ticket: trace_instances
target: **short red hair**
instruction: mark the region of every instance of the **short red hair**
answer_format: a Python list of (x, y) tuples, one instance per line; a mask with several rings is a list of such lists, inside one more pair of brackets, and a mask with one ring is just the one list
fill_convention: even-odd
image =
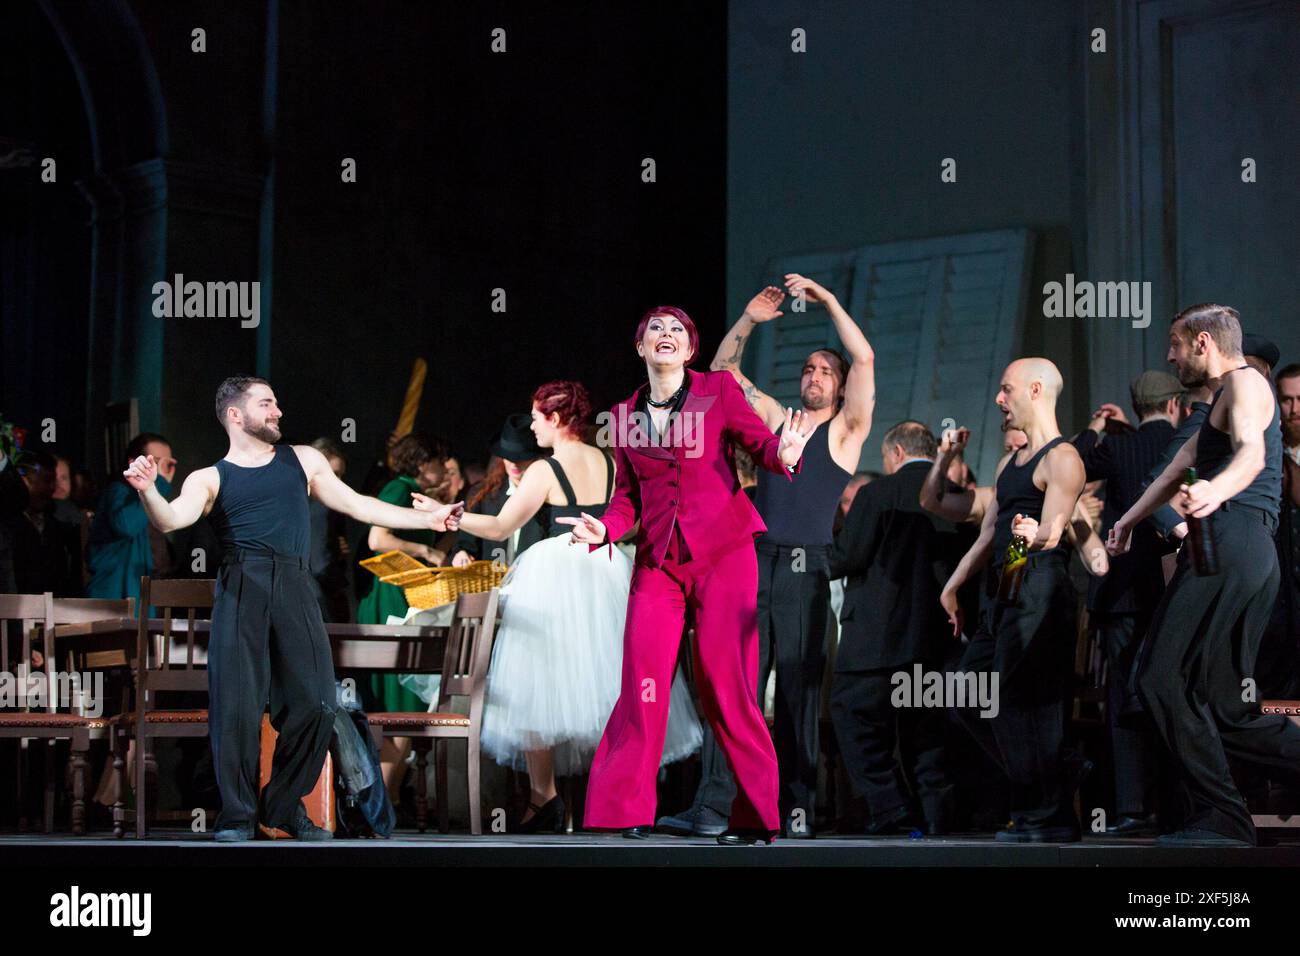
[(542, 415), (548, 417), (552, 414), (558, 414), (560, 428), (579, 438), (583, 437), (586, 423), (592, 411), (592, 405), (588, 392), (579, 381), (556, 380), (544, 384), (538, 387), (533, 394), (532, 401)]
[(671, 306), (660, 306), (649, 310), (641, 318), (636, 328), (634, 339), (634, 344), (641, 342), (652, 318), (665, 315), (674, 317), (680, 321), (688, 334), (688, 339), (691, 350), (691, 362), (699, 355), (699, 336), (695, 325), (687, 313), (682, 309)]

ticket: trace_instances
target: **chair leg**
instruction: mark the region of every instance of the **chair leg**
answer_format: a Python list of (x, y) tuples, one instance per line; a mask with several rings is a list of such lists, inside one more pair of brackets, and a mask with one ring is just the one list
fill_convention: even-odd
[(28, 754), (28, 739), (19, 739), (17, 757), (18, 765), (18, 771), (16, 780), (17, 794), (18, 829), (20, 833), (28, 830), (28, 819), (25, 798), (26, 794), (24, 784), (29, 767)]
[(417, 830), (421, 833), (425, 832), (427, 825), (427, 756), (429, 752), (429, 747), (427, 741), (416, 738), (413, 742), (415, 753), (416, 791), (416, 808)]
[(57, 751), (57, 740), (51, 739), (44, 742), (43, 760), (45, 771), (45, 783), (43, 805), (43, 833), (50, 834), (54, 829), (54, 816), (56, 775), (55, 770)]
[(467, 775), (470, 829), (471, 835), (482, 835), (480, 760), (480, 747), (477, 737), (467, 738)]
[(142, 841), (146, 835), (146, 774), (145, 739), (142, 734), (137, 734), (134, 762), (136, 837)]
[(114, 837), (120, 839), (124, 837), (126, 812), (125, 801), (126, 784), (125, 773), (126, 735), (115, 731), (111, 739), (113, 776), (115, 796), (112, 812)]
[(439, 737), (436, 741), (436, 764), (435, 768), (438, 803), (439, 831), (445, 834), (450, 832), (448, 765), (448, 739)]
[(85, 799), (87, 760), (89, 745), (87, 740), (84, 750), (78, 745), (71, 750), (70, 762), (72, 773), (72, 798), (71, 819), (73, 835), (80, 836), (86, 833), (86, 804)]

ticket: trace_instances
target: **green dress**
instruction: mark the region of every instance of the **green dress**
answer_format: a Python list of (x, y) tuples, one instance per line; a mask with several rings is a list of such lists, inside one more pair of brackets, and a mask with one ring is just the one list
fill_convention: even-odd
[[(404, 617), (409, 608), (401, 588), (375, 580), (370, 591), (357, 605), (357, 623), (386, 624), (389, 616)], [(371, 675), (371, 690), (386, 712), (425, 712), (429, 706), (415, 694), (399, 684), (399, 674), (387, 673)], [(412, 507), (411, 493), (422, 491), (415, 478), (400, 476), (386, 484), (377, 497), (384, 502), (404, 507)], [(404, 540), (433, 546), (438, 534), (432, 530), (417, 530), (401, 529), (391, 531), (395, 536)]]

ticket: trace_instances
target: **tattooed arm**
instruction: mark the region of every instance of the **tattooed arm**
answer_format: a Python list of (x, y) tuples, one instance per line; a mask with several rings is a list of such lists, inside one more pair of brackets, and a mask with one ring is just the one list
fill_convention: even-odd
[(779, 288), (768, 286), (751, 300), (742, 315), (727, 333), (719, 347), (710, 366), (711, 371), (729, 371), (740, 386), (746, 400), (773, 433), (784, 420), (784, 411), (776, 401), (757, 388), (740, 369), (744, 348), (756, 325), (769, 321), (784, 314), (778, 310), (785, 294)]

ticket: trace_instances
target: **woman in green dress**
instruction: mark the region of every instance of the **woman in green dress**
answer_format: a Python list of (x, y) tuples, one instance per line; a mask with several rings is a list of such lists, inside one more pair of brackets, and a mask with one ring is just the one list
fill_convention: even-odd
[[(427, 494), (440, 500), (445, 493), (447, 449), (443, 443), (424, 434), (416, 433), (401, 438), (393, 447), (389, 459), (397, 476), (384, 486), (377, 496), (382, 502), (411, 508), (413, 493)], [(371, 525), (366, 542), (372, 555), (395, 549), (436, 567), (445, 563), (446, 554), (435, 547), (439, 533), (429, 530), (395, 530)], [(362, 572), (360, 580), (369, 582), (369, 591), (360, 595), (357, 611), (357, 623), (386, 624), (390, 616), (404, 617), (409, 609), (402, 589)], [(413, 692), (400, 684), (400, 674), (372, 674), (370, 685), (375, 709), (387, 712), (424, 712), (429, 706)], [(411, 744), (409, 738), (386, 738), (380, 754), (386, 786), (393, 800), (397, 802)]]

